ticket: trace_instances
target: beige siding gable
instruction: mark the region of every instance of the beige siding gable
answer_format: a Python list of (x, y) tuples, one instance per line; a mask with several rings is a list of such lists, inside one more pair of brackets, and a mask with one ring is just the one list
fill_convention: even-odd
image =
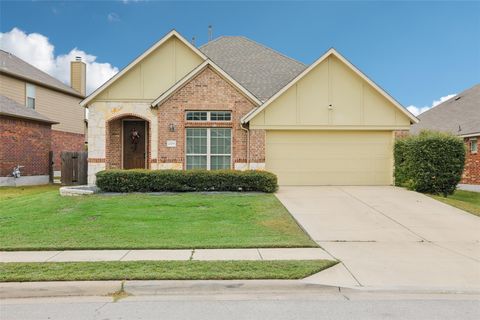
[(132, 101), (153, 100), (196, 67), (203, 62), (202, 58), (175, 36), (173, 36), (149, 54), (124, 74), (111, 84), (92, 101)]
[(369, 129), (395, 129), (408, 128), (412, 120), (401, 107), (397, 104), (364, 76), (350, 66), (336, 54), (330, 54), (320, 61), (304, 74), (294, 81), (257, 111), (249, 117), (250, 127), (256, 129), (332, 129), (336, 128), (347, 129), (357, 129), (362, 128)]

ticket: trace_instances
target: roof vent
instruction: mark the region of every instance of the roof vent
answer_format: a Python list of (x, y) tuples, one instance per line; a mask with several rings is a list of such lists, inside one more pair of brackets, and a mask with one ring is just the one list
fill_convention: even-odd
[(455, 101), (459, 101), (457, 100), (461, 99), (461, 96), (457, 96), (455, 99)]
[(209, 25), (208, 28), (208, 41), (211, 41), (213, 38), (213, 29), (212, 25)]
[(461, 132), (462, 130), (460, 124), (458, 127), (458, 132)]
[(75, 59), (77, 61), (82, 61), (82, 58), (80, 56), (76, 56)]

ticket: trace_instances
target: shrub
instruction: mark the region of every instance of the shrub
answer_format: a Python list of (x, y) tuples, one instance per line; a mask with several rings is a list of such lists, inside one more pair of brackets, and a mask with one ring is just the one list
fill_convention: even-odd
[(137, 169), (133, 170), (107, 170), (96, 173), (96, 185), (102, 190), (108, 192), (177, 192), (200, 191), (255, 191), (271, 193), (278, 189), (277, 178), (273, 173), (262, 171), (256, 171), (252, 170), (246, 171), (222, 170), (206, 171), (208, 170), (190, 170), (186, 171), (176, 170), (150, 170)]
[(396, 185), (403, 186), (416, 191), (425, 193), (440, 194), (446, 196), (453, 193), (461, 178), (464, 166), (465, 158), (465, 148), (462, 139), (451, 134), (429, 131), (423, 131), (418, 135), (412, 136), (397, 140), (394, 147), (395, 167), (395, 181)]

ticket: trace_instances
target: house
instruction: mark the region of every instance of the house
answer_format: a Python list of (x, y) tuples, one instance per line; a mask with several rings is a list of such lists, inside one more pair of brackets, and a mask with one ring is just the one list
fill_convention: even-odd
[(220, 37), (197, 49), (175, 31), (171, 31), (83, 101), (81, 105), (89, 108), (89, 183), (95, 183), (95, 172), (106, 169), (128, 169), (135, 168), (188, 170), (193, 169), (265, 169), (278, 174), (280, 185), (390, 185), (393, 181), (393, 144), (396, 131), (407, 130), (417, 119), (334, 49), (330, 49), (312, 64), (308, 66), (244, 37)]
[(480, 185), (480, 155), (478, 151), (478, 141), (480, 137), (480, 83), (419, 115), (420, 122), (412, 126), (411, 133), (416, 134), (425, 129), (432, 130), (449, 132), (460, 137), (464, 140), (466, 147), (466, 159), (464, 171), (461, 182), (463, 184), (467, 184)]
[(52, 125), (52, 149), (54, 153), (54, 170), (60, 170), (60, 151), (81, 151), (85, 149), (85, 110), (78, 103), (85, 97), (86, 89), (86, 64), (79, 59), (71, 62), (71, 87), (8, 52), (0, 50), (0, 94), (28, 108), (32, 109), (59, 124)]
[[(34, 110), (4, 96), (0, 94), (0, 130), (2, 138), (2, 142), (0, 150), (0, 186), (13, 186), (26, 185), (45, 184), (49, 182), (50, 166), (49, 153), (51, 149), (51, 126), (58, 123), (42, 115)], [(19, 179), (12, 177), (13, 168), (20, 164), (22, 165), (21, 171), (22, 175)]]

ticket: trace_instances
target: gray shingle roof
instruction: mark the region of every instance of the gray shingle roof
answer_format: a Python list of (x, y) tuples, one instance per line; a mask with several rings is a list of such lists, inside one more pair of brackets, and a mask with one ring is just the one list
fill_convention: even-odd
[(53, 77), (42, 71), (30, 64), (14, 55), (6, 51), (0, 50), (0, 73), (9, 74), (37, 84), (42, 85), (79, 97), (83, 97), (80, 93)]
[(424, 129), (443, 131), (451, 132), (456, 135), (468, 135), (476, 133), (480, 133), (480, 83), (471, 88), (419, 115), (420, 122), (412, 126), (410, 132), (417, 133)]
[(17, 102), (6, 97), (0, 94), (0, 115), (10, 116), (13, 117), (26, 119), (54, 124), (59, 123), (54, 121), (53, 121), (37, 112), (36, 111), (18, 103)]
[(265, 101), (276, 93), (306, 68), (306, 65), (251, 40), (241, 36), (222, 36), (204, 45), (199, 48), (203, 53), (260, 100)]

